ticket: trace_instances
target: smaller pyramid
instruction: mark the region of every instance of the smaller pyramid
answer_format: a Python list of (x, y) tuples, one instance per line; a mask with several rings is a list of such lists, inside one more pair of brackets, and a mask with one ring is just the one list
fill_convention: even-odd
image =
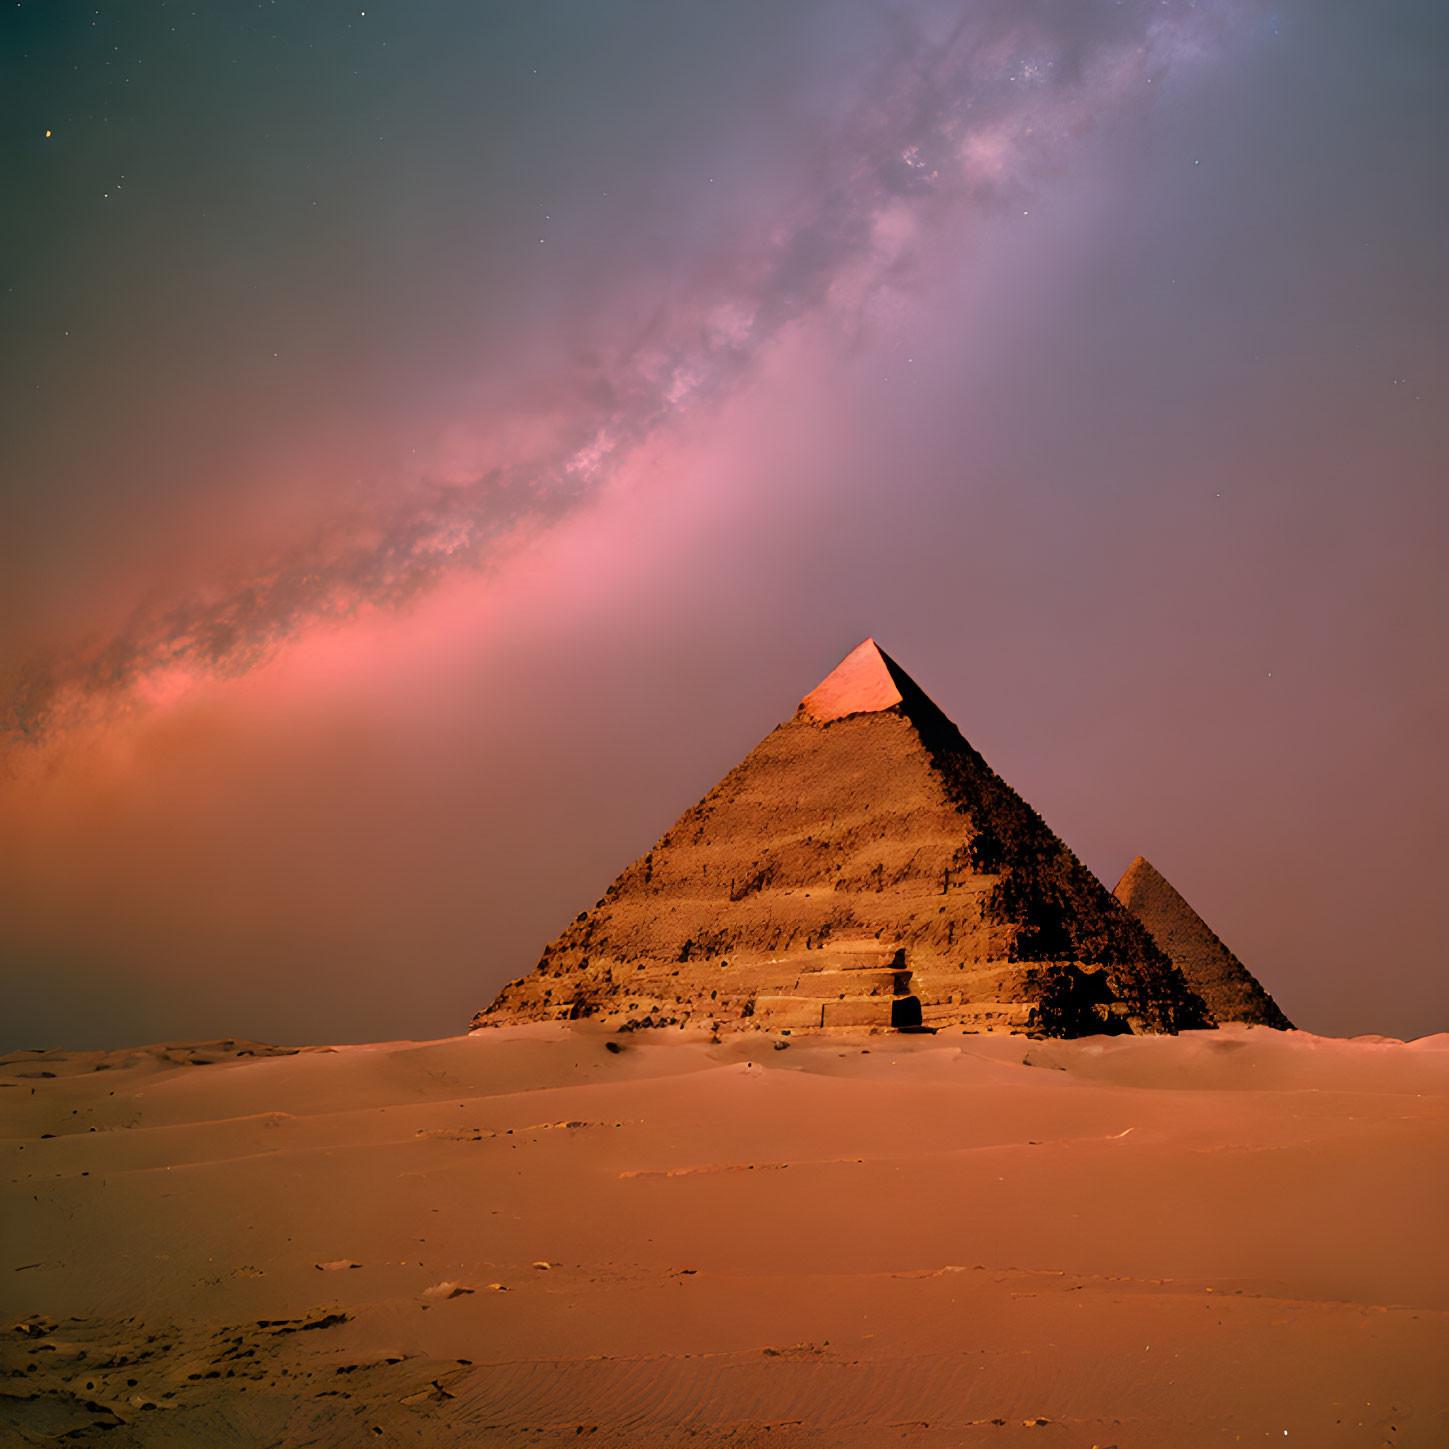
[(1207, 1003), (1218, 1023), (1236, 1022), (1290, 1031), (1294, 1027), (1267, 992), (1173, 886), (1143, 856), (1136, 857), (1114, 889), (1114, 896), (1142, 923), (1157, 945), (1178, 968), (1189, 985)]

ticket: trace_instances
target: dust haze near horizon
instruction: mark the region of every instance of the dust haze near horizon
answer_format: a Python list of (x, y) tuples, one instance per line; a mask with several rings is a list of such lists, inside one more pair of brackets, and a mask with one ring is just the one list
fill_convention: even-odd
[(292, 1042), (452, 1034), (865, 635), (876, 637), (1109, 887), (1137, 853), (1151, 859), (1306, 1030), (1412, 1036), (1449, 1028), (1444, 662), (1449, 320), (1440, 254), (1449, 205), (1438, 140), (1449, 130), (1449, 22), (1433, 4), (902, 4), (334, 6), (224, 13), (22, 5), (4, 18), (4, 427), (0, 439), (0, 916), (8, 1046), (241, 1036)]

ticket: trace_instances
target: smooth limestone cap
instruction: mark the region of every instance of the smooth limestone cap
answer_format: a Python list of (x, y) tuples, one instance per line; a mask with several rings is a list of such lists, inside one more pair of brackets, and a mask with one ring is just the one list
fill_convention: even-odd
[(801, 708), (818, 721), (830, 721), (857, 713), (885, 711), (902, 702), (903, 697), (885, 657), (872, 638), (867, 638), (846, 656), (826, 678), (801, 701)]

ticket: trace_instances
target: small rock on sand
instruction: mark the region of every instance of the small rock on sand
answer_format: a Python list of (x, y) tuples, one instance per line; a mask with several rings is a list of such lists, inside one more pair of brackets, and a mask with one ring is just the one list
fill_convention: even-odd
[(443, 1281), (424, 1290), (424, 1297), (442, 1300), (446, 1300), (473, 1293), (474, 1289), (464, 1285), (449, 1281)]

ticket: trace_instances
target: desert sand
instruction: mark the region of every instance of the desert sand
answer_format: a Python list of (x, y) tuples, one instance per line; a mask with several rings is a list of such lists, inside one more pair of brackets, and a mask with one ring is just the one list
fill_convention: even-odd
[(106, 1053), (16, 1053), (0, 1062), (5, 1168), (0, 1441), (153, 1445), (497, 1444), (1051, 1446), (1186, 1449), (1196, 1445), (1441, 1446), (1449, 1441), (1449, 1039), (1341, 1041), (1241, 1026), (1181, 1035), (1043, 1040), (997, 1035), (611, 1033), (579, 1022), (493, 1029), (457, 1039), (279, 1052), (239, 1042)]

